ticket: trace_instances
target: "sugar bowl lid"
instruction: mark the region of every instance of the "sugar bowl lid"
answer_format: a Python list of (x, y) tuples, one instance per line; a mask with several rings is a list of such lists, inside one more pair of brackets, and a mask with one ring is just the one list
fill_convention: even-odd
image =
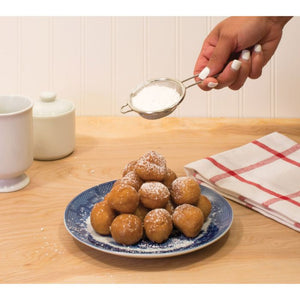
[(55, 92), (42, 92), (40, 95), (40, 99), (36, 101), (33, 107), (33, 116), (36, 117), (53, 117), (68, 113), (75, 109), (74, 103), (70, 101), (65, 99), (61, 99), (57, 98), (57, 96)]

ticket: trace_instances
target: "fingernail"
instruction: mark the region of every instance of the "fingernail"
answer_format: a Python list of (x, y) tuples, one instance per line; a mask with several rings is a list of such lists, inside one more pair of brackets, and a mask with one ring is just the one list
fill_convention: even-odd
[(210, 88), (214, 88), (219, 84), (216, 82), (209, 82), (207, 86)]
[(243, 50), (241, 54), (241, 58), (244, 60), (249, 60), (250, 56), (250, 51), (248, 50)]
[(236, 70), (234, 71), (238, 71), (240, 69), (241, 65), (241, 61), (235, 59), (235, 61), (234, 59), (231, 65), (231, 69)]
[(211, 70), (207, 67), (205, 67), (200, 73), (198, 76), (201, 80), (204, 80), (208, 75), (210, 71)]
[(262, 51), (262, 48), (260, 44), (258, 44), (254, 46), (254, 52), (258, 53)]

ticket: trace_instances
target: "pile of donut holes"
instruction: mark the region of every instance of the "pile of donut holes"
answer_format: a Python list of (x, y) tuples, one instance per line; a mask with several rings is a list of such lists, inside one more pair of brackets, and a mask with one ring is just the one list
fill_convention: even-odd
[(194, 237), (199, 234), (204, 223), (211, 211), (211, 203), (205, 196), (201, 194), (201, 188), (194, 178), (190, 177), (177, 177), (173, 170), (167, 167), (165, 158), (154, 150), (146, 153), (137, 160), (129, 162), (124, 169), (122, 174), (122, 178), (115, 182), (110, 192), (105, 195), (103, 201), (96, 203), (92, 209), (90, 219), (94, 230), (101, 235), (111, 235), (117, 243), (125, 245), (132, 245), (137, 243), (145, 236), (154, 243), (162, 243), (168, 239), (172, 231), (174, 226), (187, 237)]

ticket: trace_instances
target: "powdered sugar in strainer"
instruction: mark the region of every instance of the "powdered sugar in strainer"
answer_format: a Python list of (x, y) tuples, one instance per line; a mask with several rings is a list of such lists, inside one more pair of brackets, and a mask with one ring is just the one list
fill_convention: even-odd
[(198, 74), (181, 81), (175, 79), (167, 78), (161, 78), (149, 80), (138, 86), (135, 90), (131, 92), (130, 97), (127, 103), (121, 107), (121, 113), (125, 114), (133, 111), (139, 114), (143, 117), (147, 119), (157, 119), (162, 118), (172, 113), (184, 99), (187, 89), (202, 82), (201, 81), (195, 82), (187, 86), (186, 87), (183, 83), (197, 77), (200, 74)]

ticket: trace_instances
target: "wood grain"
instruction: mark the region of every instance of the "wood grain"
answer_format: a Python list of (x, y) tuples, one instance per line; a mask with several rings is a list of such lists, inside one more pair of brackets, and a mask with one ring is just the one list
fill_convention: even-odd
[(187, 163), (244, 144), (273, 131), (278, 131), (300, 143), (300, 119), (235, 119), (167, 118), (155, 121), (148, 121), (141, 118), (121, 117), (77, 117), (76, 149), (73, 154), (63, 159), (55, 161), (35, 161), (27, 172), (32, 182), (24, 189), (15, 193), (0, 194), (0, 283), (7, 283), (300, 283), (299, 271), (300, 267), (300, 244), (299, 233), (229, 200), (234, 212), (234, 222), (228, 234), (211, 246), (187, 255), (160, 259), (142, 259), (124, 258), (103, 253), (85, 246), (74, 240), (65, 229), (63, 219), (66, 206), (76, 195), (97, 184), (119, 178), (123, 167), (131, 160), (137, 158), (149, 150), (156, 150), (165, 156), (168, 164), (178, 175), (184, 175), (183, 166)]

